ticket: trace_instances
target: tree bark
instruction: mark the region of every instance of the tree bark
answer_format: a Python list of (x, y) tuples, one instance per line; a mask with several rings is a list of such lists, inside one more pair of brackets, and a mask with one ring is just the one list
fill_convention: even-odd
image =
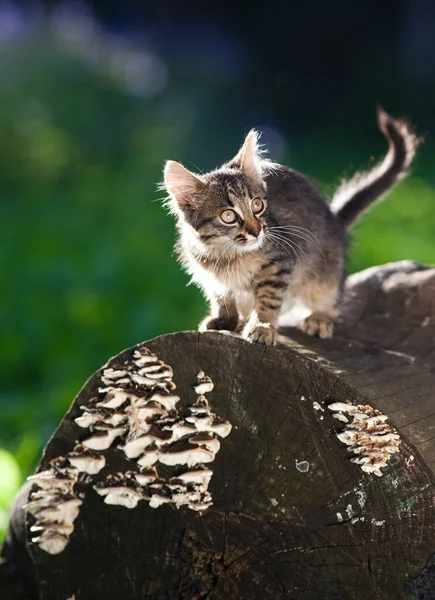
[[(212, 412), (232, 424), (230, 435), (220, 440), (220, 449), (207, 467), (213, 472), (209, 486), (214, 505), (202, 512), (165, 505), (153, 509), (147, 500), (140, 501), (135, 509), (107, 505), (92, 487), (110, 474), (140, 471), (135, 461), (128, 460), (115, 443), (105, 452), (106, 468), (80, 484), (84, 498), (68, 546), (59, 555), (50, 555), (31, 542), (28, 516), (25, 546), (33, 561), (40, 600), (142, 599), (153, 600), (295, 599), (312, 600), (321, 598), (398, 600), (404, 598), (435, 599), (435, 569), (431, 559), (435, 549), (435, 502), (433, 493), (435, 458), (435, 270), (404, 261), (369, 269), (348, 278), (343, 307), (333, 340), (311, 339), (294, 329), (283, 329), (278, 348), (250, 344), (233, 334), (184, 332), (161, 336), (143, 344), (173, 369), (181, 410), (194, 404), (196, 376), (201, 370), (213, 380), (214, 390), (207, 395)], [(390, 455), (380, 477), (364, 471), (337, 435), (349, 426), (335, 418), (330, 404), (349, 402), (379, 410), (399, 435), (399, 452)], [(85, 385), (45, 449), (39, 470), (46, 470), (55, 457), (66, 456), (87, 434), (74, 421), (98, 394), (103, 370), (97, 371)], [(134, 349), (129, 349), (110, 360), (106, 367), (119, 369), (133, 360)], [(16, 507), (13, 519), (23, 519), (22, 500)]]

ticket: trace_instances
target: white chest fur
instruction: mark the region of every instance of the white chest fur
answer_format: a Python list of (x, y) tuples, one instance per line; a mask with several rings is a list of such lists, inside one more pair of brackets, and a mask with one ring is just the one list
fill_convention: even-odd
[(206, 264), (199, 262), (190, 256), (188, 259), (188, 271), (192, 276), (192, 282), (198, 285), (206, 292), (213, 295), (222, 296), (231, 292), (236, 295), (252, 291), (258, 280), (258, 272), (262, 263), (261, 258), (255, 253), (251, 253), (240, 257), (236, 260), (229, 262), (222, 257), (217, 265)]

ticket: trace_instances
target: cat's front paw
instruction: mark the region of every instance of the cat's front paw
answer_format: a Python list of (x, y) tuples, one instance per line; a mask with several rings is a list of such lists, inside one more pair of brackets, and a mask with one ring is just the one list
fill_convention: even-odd
[(200, 324), (199, 329), (201, 331), (213, 330), (217, 330), (236, 331), (238, 323), (238, 318), (232, 316), (216, 317), (216, 318), (209, 316)]
[(258, 322), (253, 324), (248, 323), (245, 327), (243, 331), (243, 338), (249, 341), (254, 342), (260, 343), (268, 346), (275, 345), (277, 340), (277, 333), (275, 328), (269, 323), (261, 323)]
[(313, 336), (317, 335), (321, 338), (326, 339), (332, 337), (334, 329), (334, 324), (333, 320), (330, 315), (324, 313), (318, 312), (314, 312), (305, 319), (300, 326), (300, 329), (309, 335)]

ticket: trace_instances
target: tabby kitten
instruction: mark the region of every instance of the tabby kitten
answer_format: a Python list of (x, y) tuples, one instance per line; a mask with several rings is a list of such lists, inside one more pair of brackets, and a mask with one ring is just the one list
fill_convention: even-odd
[(417, 139), (405, 122), (396, 120), (379, 108), (377, 123), (389, 142), (389, 151), (381, 163), (366, 174), (357, 174), (351, 181), (343, 183), (329, 206), (307, 177), (289, 168), (269, 162), (263, 156), (259, 144), (259, 134), (254, 130), (250, 131), (236, 156), (220, 168), (204, 175), (193, 174), (177, 162), (167, 161), (164, 173), (165, 188), (169, 194), (168, 206), (177, 219), (179, 234), (177, 249), (182, 262), (192, 279), (203, 291), (210, 303), (210, 314), (201, 324), (200, 329), (225, 330), (234, 331), (242, 325), (244, 339), (271, 345), (276, 343), (278, 317), (294, 302), (302, 303), (311, 312), (299, 326), (308, 334), (327, 338), (332, 335), (345, 275), (346, 229), (375, 201), (403, 177), (415, 154)]

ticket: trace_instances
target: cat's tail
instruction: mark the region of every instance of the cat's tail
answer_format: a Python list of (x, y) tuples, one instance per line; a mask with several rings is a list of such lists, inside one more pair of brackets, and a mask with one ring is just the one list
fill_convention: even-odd
[(363, 173), (358, 173), (350, 180), (343, 183), (334, 195), (330, 208), (347, 229), (377, 200), (385, 194), (401, 179), (406, 176), (406, 172), (415, 156), (417, 147), (422, 140), (416, 136), (407, 122), (403, 120), (396, 120), (386, 113), (382, 108), (378, 106), (378, 126), (389, 142), (389, 149), (384, 159), (370, 171)]

